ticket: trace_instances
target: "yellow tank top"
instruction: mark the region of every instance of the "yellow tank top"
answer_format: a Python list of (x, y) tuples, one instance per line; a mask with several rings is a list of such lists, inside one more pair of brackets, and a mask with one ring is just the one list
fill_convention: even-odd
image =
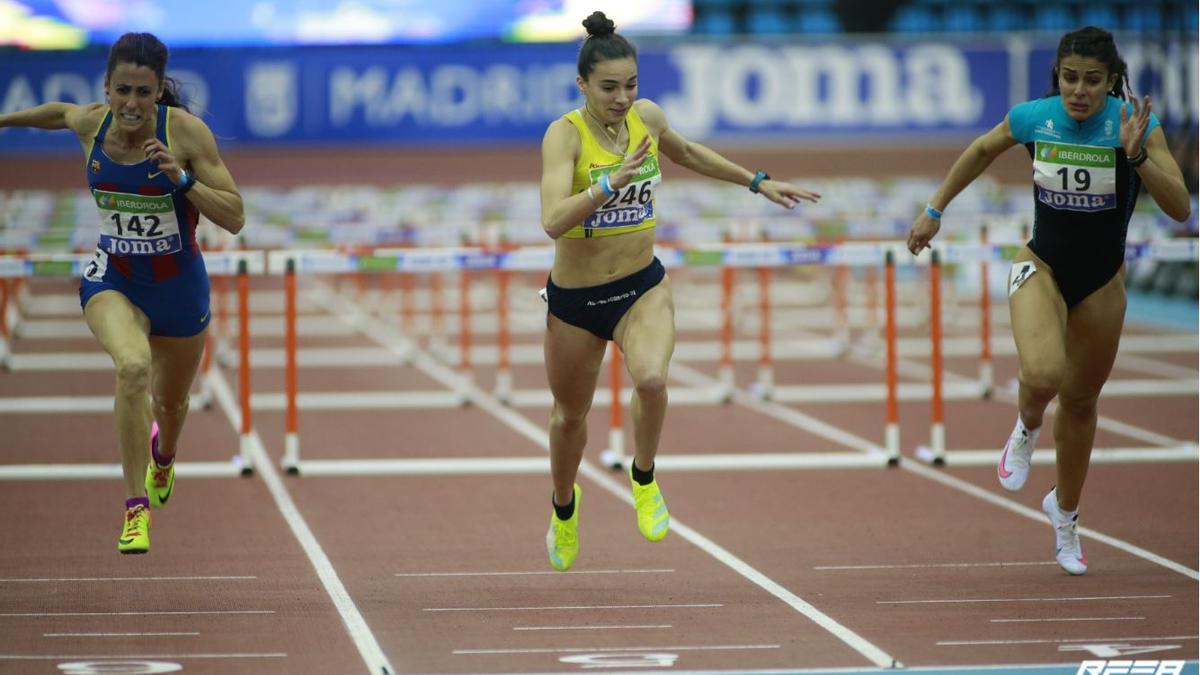
[[(657, 142), (652, 137), (647, 157), (638, 173), (629, 184), (608, 200), (582, 223), (567, 231), (563, 237), (575, 239), (619, 235), (654, 228), (656, 224), (654, 193), (662, 178), (658, 159)], [(575, 166), (572, 184), (572, 194), (584, 191), (604, 174), (617, 170), (621, 166), (623, 157), (602, 148), (577, 108), (566, 114), (566, 118), (579, 132), (581, 143), (581, 152)], [(629, 134), (629, 148), (635, 148), (649, 132), (635, 109), (630, 108), (626, 117)]]

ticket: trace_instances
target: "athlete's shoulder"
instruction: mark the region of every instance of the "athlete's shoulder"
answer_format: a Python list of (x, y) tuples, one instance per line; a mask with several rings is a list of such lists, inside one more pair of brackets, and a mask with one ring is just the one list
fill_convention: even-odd
[(66, 123), (68, 127), (80, 134), (88, 134), (95, 133), (110, 108), (104, 103), (92, 103), (73, 107), (66, 114)]
[(181, 134), (185, 137), (190, 137), (207, 132), (212, 134), (207, 125), (201, 118), (182, 108), (175, 106), (168, 106), (167, 111), (168, 122), (171, 132)]
[(1013, 138), (1020, 143), (1027, 143), (1038, 139), (1047, 140), (1059, 137), (1061, 130), (1056, 128), (1062, 126), (1063, 113), (1060, 95), (1053, 95), (1016, 104), (1009, 112), (1009, 125)]
[(633, 108), (644, 120), (647, 115), (662, 116), (666, 116), (660, 105), (651, 99), (647, 98), (639, 98), (633, 103)]
[(575, 154), (581, 146), (580, 136), (581, 132), (577, 126), (569, 119), (567, 115), (563, 115), (550, 122), (543, 138), (543, 149), (550, 151), (561, 151)]

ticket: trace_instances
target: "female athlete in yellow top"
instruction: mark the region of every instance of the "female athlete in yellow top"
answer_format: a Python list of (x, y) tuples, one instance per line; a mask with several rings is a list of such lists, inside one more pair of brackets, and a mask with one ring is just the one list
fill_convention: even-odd
[(654, 476), (654, 463), (667, 404), (666, 378), (675, 338), (673, 304), (668, 277), (653, 251), (656, 217), (654, 195), (661, 178), (659, 154), (702, 175), (746, 186), (790, 210), (801, 200), (816, 201), (820, 195), (745, 169), (671, 129), (660, 107), (648, 99), (637, 99), (638, 77), (636, 51), (602, 12), (595, 12), (582, 23), (589, 32), (579, 54), (577, 84), (585, 99), (584, 106), (551, 123), (543, 139), (541, 193), (543, 229), (555, 242), (555, 259), (546, 287), (548, 314), (544, 345), (547, 374), (554, 401), (549, 428), (554, 511), (546, 542), (551, 565), (558, 570), (568, 570), (578, 554), (578, 505), (580, 489), (574, 482), (586, 443), (586, 424), (607, 342), (614, 339), (621, 349), (632, 381), (635, 452), (630, 475), (639, 528), (646, 540), (660, 541), (669, 529), (669, 514)]

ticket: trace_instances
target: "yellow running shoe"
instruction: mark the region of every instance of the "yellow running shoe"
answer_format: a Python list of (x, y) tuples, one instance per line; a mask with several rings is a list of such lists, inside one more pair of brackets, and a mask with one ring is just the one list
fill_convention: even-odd
[(148, 552), (149, 546), (149, 531), (151, 518), (149, 509), (139, 504), (126, 510), (123, 530), (118, 542), (118, 551), (123, 554), (143, 554)]
[(165, 506), (171, 496), (175, 479), (174, 461), (167, 467), (159, 467), (154, 457), (154, 453), (157, 449), (159, 430), (157, 423), (152, 424), (151, 437), (151, 445), (152, 449), (151, 458), (146, 471), (145, 482), (146, 491), (152, 508), (161, 508)]
[(668, 534), (670, 519), (667, 507), (655, 479), (650, 484), (642, 486), (633, 479), (631, 466), (630, 477), (639, 530), (648, 541), (655, 542), (662, 540)]
[(566, 571), (571, 567), (579, 552), (578, 527), (581, 489), (577, 483), (573, 487), (574, 510), (571, 517), (567, 520), (560, 520), (552, 508), (550, 524), (546, 537), (547, 550), (552, 567), (559, 571)]

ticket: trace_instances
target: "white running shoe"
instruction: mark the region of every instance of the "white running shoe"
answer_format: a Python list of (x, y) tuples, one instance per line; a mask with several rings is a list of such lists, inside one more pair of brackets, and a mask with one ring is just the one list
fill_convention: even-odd
[(1001, 486), (1010, 491), (1017, 491), (1023, 486), (1028, 478), (1032, 454), (1034, 449), (1034, 440), (1028, 431), (1022, 428), (1011, 435), (1004, 448), (997, 466), (997, 475)]
[(1078, 514), (1068, 520), (1063, 518), (1057, 503), (1056, 490), (1052, 489), (1043, 500), (1042, 509), (1055, 529), (1056, 539), (1056, 558), (1059, 565), (1067, 572), (1072, 575), (1082, 575), (1087, 571), (1088, 561), (1082, 551), (1077, 530)]

